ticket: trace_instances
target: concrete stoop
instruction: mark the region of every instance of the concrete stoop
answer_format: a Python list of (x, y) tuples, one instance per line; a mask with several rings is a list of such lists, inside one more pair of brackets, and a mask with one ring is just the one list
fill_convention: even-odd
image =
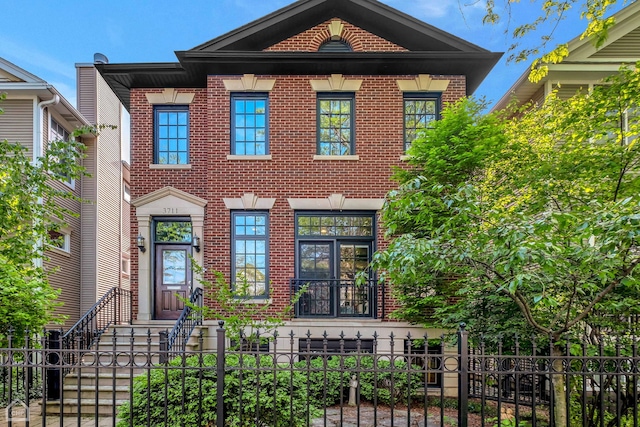
[[(63, 380), (61, 400), (48, 400), (43, 408), (48, 416), (59, 415), (62, 410), (64, 415), (99, 416), (113, 416), (120, 405), (130, 401), (130, 388), (134, 377), (147, 371), (149, 366), (159, 365), (160, 332), (172, 328), (175, 321), (154, 321), (146, 323), (137, 322), (133, 325), (126, 325), (111, 327), (102, 335), (98, 344), (88, 352), (83, 355), (80, 366), (67, 374)], [(196, 327), (187, 345), (187, 351), (199, 351), (198, 335), (200, 329)]]

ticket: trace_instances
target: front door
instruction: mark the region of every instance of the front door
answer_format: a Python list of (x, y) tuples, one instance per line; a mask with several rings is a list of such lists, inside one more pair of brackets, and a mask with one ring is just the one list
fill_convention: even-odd
[(157, 244), (155, 248), (156, 259), (155, 260), (155, 269), (156, 273), (155, 282), (155, 319), (169, 319), (173, 320), (179, 317), (184, 307), (183, 299), (188, 298), (190, 294), (191, 280), (191, 269), (189, 257), (191, 250), (191, 245), (161, 244)]

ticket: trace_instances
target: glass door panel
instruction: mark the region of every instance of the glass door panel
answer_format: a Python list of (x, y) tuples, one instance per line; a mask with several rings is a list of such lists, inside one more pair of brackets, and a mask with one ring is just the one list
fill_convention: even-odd
[(340, 256), (339, 263), (339, 305), (340, 313), (344, 315), (369, 315), (371, 311), (370, 303), (371, 299), (369, 283), (364, 283), (360, 285), (356, 284), (356, 280), (361, 272), (367, 271), (370, 259), (371, 247), (368, 243), (353, 243), (339, 242), (339, 252)]
[(299, 315), (306, 316), (334, 316), (334, 291), (332, 279), (335, 277), (333, 273), (333, 242), (301, 242), (299, 246), (299, 272), (298, 276), (301, 280), (299, 287), (306, 286), (307, 290), (301, 297), (299, 301)]

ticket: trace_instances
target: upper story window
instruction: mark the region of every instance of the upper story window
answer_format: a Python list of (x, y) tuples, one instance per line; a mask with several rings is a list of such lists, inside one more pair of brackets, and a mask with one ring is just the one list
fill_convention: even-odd
[[(63, 141), (68, 142), (70, 139), (70, 133), (65, 129), (56, 121), (52, 118), (50, 129), (50, 141)], [(69, 174), (59, 174), (58, 177), (66, 184), (73, 187), (74, 185), (74, 181)]]
[(432, 127), (434, 121), (439, 119), (440, 107), (440, 96), (432, 94), (405, 94), (404, 99), (404, 151), (406, 152), (413, 141), (418, 137), (420, 129), (427, 129)]
[(232, 267), (233, 288), (243, 296), (252, 297), (268, 297), (268, 214), (264, 212), (251, 212), (239, 211), (232, 213), (232, 252), (233, 256)]
[(154, 163), (159, 164), (176, 165), (189, 164), (189, 106), (184, 106), (162, 105), (154, 107)]
[(354, 93), (324, 93), (318, 94), (317, 103), (318, 143), (317, 154), (339, 156), (355, 154), (354, 109)]
[(266, 155), (269, 153), (268, 140), (268, 98), (267, 94), (232, 94), (231, 128), (232, 142), (231, 153), (235, 155)]

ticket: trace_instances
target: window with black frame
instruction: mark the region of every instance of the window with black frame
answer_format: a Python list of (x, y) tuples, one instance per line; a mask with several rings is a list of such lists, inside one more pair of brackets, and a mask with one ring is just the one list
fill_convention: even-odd
[(375, 213), (298, 212), (296, 216), (296, 277), (294, 285), (295, 290), (305, 289), (296, 306), (296, 317), (376, 317), (376, 295), (377, 285), (368, 267), (375, 248)]
[(268, 213), (251, 211), (251, 212), (240, 211), (232, 213), (232, 279), (234, 291), (240, 296), (244, 296), (252, 298), (267, 298), (269, 293), (268, 285), (269, 281), (268, 274)]
[(440, 109), (440, 94), (430, 94), (414, 93), (414, 94), (404, 94), (404, 153), (408, 150), (414, 140), (419, 137), (422, 130), (432, 128), (433, 122), (439, 119)]
[(231, 100), (231, 154), (236, 155), (265, 155), (269, 154), (268, 138), (268, 95), (260, 93), (240, 94), (233, 94)]
[(189, 106), (161, 105), (157, 105), (154, 109), (154, 163), (162, 165), (185, 165), (189, 163)]
[(317, 99), (317, 124), (318, 128), (317, 155), (342, 156), (355, 154), (355, 126), (354, 111), (355, 97), (353, 93), (319, 93)]

